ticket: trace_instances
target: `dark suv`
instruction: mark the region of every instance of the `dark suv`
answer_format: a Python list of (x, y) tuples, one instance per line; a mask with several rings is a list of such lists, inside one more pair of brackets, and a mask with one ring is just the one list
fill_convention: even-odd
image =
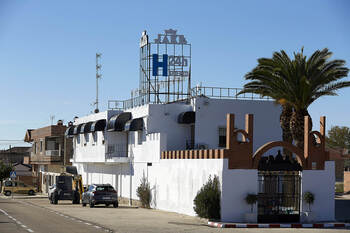
[(86, 206), (88, 203), (90, 206), (92, 209), (95, 205), (100, 204), (104, 204), (108, 206), (113, 203), (113, 207), (116, 208), (118, 207), (118, 198), (117, 191), (109, 184), (94, 184), (89, 186), (87, 190), (83, 193), (82, 198), (82, 206)]

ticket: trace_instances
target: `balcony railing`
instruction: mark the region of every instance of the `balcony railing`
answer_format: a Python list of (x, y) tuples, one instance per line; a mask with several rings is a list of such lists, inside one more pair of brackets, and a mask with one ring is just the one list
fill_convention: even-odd
[(125, 144), (108, 144), (106, 148), (106, 152), (105, 154), (107, 159), (118, 157), (128, 157), (127, 152), (127, 145)]
[(60, 152), (59, 154), (59, 150), (46, 150), (45, 153), (46, 156), (59, 156)]

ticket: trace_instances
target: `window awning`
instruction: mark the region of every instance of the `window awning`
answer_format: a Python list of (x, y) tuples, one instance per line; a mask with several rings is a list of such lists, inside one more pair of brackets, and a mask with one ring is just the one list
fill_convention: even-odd
[(65, 132), (65, 137), (72, 137), (74, 134), (74, 130), (76, 126), (71, 126), (67, 128)]
[(195, 112), (193, 111), (186, 111), (188, 112), (183, 112), (178, 115), (178, 123), (183, 124), (188, 124), (195, 123)]
[(76, 135), (80, 133), (81, 128), (83, 124), (78, 124), (80, 125), (75, 126), (73, 131), (73, 135)]
[(84, 134), (82, 133), (87, 133), (91, 132), (91, 124), (94, 122), (88, 122), (83, 124), (82, 125), (80, 131), (80, 133)]
[(125, 112), (112, 116), (108, 122), (107, 127), (107, 131), (123, 131), (126, 123), (128, 121), (131, 119), (131, 113), (129, 112)]
[(136, 118), (131, 120), (130, 119), (127, 123), (126, 121), (125, 127), (125, 131), (134, 131), (143, 130), (143, 124), (144, 126), (143, 118)]
[(106, 120), (104, 119), (100, 119), (102, 120), (98, 120), (92, 123), (90, 128), (91, 132), (100, 131), (104, 131), (106, 126)]

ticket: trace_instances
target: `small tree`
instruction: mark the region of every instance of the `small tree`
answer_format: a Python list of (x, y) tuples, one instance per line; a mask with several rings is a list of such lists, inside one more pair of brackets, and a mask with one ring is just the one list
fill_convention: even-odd
[(0, 161), (0, 183), (2, 187), (2, 184), (3, 180), (10, 177), (10, 173), (13, 169), (14, 168), (10, 165), (7, 165), (2, 162), (4, 161)]
[(194, 200), (194, 210), (198, 216), (202, 218), (215, 219), (221, 219), (221, 207), (220, 203), (221, 199), (221, 195), (220, 182), (218, 176), (215, 175), (213, 179), (209, 176), (208, 182), (204, 184), (198, 192)]
[(311, 213), (311, 204), (313, 204), (315, 198), (313, 193), (312, 193), (308, 191), (306, 192), (305, 192), (303, 196), (303, 200), (309, 205), (309, 210)]
[(246, 203), (249, 205), (251, 205), (251, 213), (253, 213), (253, 209), (254, 205), (257, 201), (257, 195), (255, 194), (247, 194), (247, 196), (245, 198)]
[(143, 208), (150, 208), (151, 198), (151, 192), (150, 185), (146, 178), (144, 174), (143, 173), (143, 177), (142, 177), (140, 186), (137, 189), (137, 195), (139, 198), (141, 202), (141, 204)]

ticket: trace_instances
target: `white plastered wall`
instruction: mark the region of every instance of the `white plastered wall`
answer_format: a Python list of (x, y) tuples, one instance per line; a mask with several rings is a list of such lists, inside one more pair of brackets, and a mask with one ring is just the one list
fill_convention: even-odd
[[(281, 110), (274, 102), (270, 101), (219, 99), (211, 99), (203, 97), (198, 97), (193, 100), (194, 108), (196, 113), (195, 134), (195, 139), (196, 143), (203, 144), (201, 143), (207, 144), (209, 149), (214, 149), (218, 147), (219, 143), (218, 131), (219, 127), (226, 127), (226, 114), (231, 113), (235, 114), (235, 127), (239, 129), (245, 129), (245, 114), (254, 114), (254, 132), (253, 151), (255, 151), (261, 146), (270, 141), (280, 141), (282, 133), (279, 121)], [(276, 154), (277, 148), (272, 150), (272, 154)]]
[[(335, 180), (334, 165), (334, 161), (325, 161), (325, 170), (304, 170), (302, 173), (302, 194), (308, 191), (314, 194), (315, 198), (314, 202), (311, 206), (311, 210), (315, 215), (317, 221), (334, 221), (335, 217), (335, 206), (334, 195)], [(302, 201), (302, 211), (308, 211), (308, 204)]]
[(222, 175), (223, 159), (199, 159), (195, 160), (185, 159), (166, 159), (159, 162), (161, 163), (156, 163), (148, 168), (148, 177), (152, 191), (152, 208), (181, 213), (194, 216), (195, 214), (193, 207), (193, 201), (200, 188), (208, 181), (209, 175), (213, 176), (217, 174), (222, 184)]
[[(221, 206), (221, 215), (222, 221), (235, 222), (244, 222), (245, 220), (244, 213), (251, 213), (251, 206), (245, 203), (245, 198), (248, 193), (254, 194), (258, 194), (258, 171), (255, 169), (228, 169), (228, 161), (229, 160), (225, 159), (223, 173), (222, 193)], [(254, 205), (253, 212), (256, 213), (257, 211), (257, 205)]]

